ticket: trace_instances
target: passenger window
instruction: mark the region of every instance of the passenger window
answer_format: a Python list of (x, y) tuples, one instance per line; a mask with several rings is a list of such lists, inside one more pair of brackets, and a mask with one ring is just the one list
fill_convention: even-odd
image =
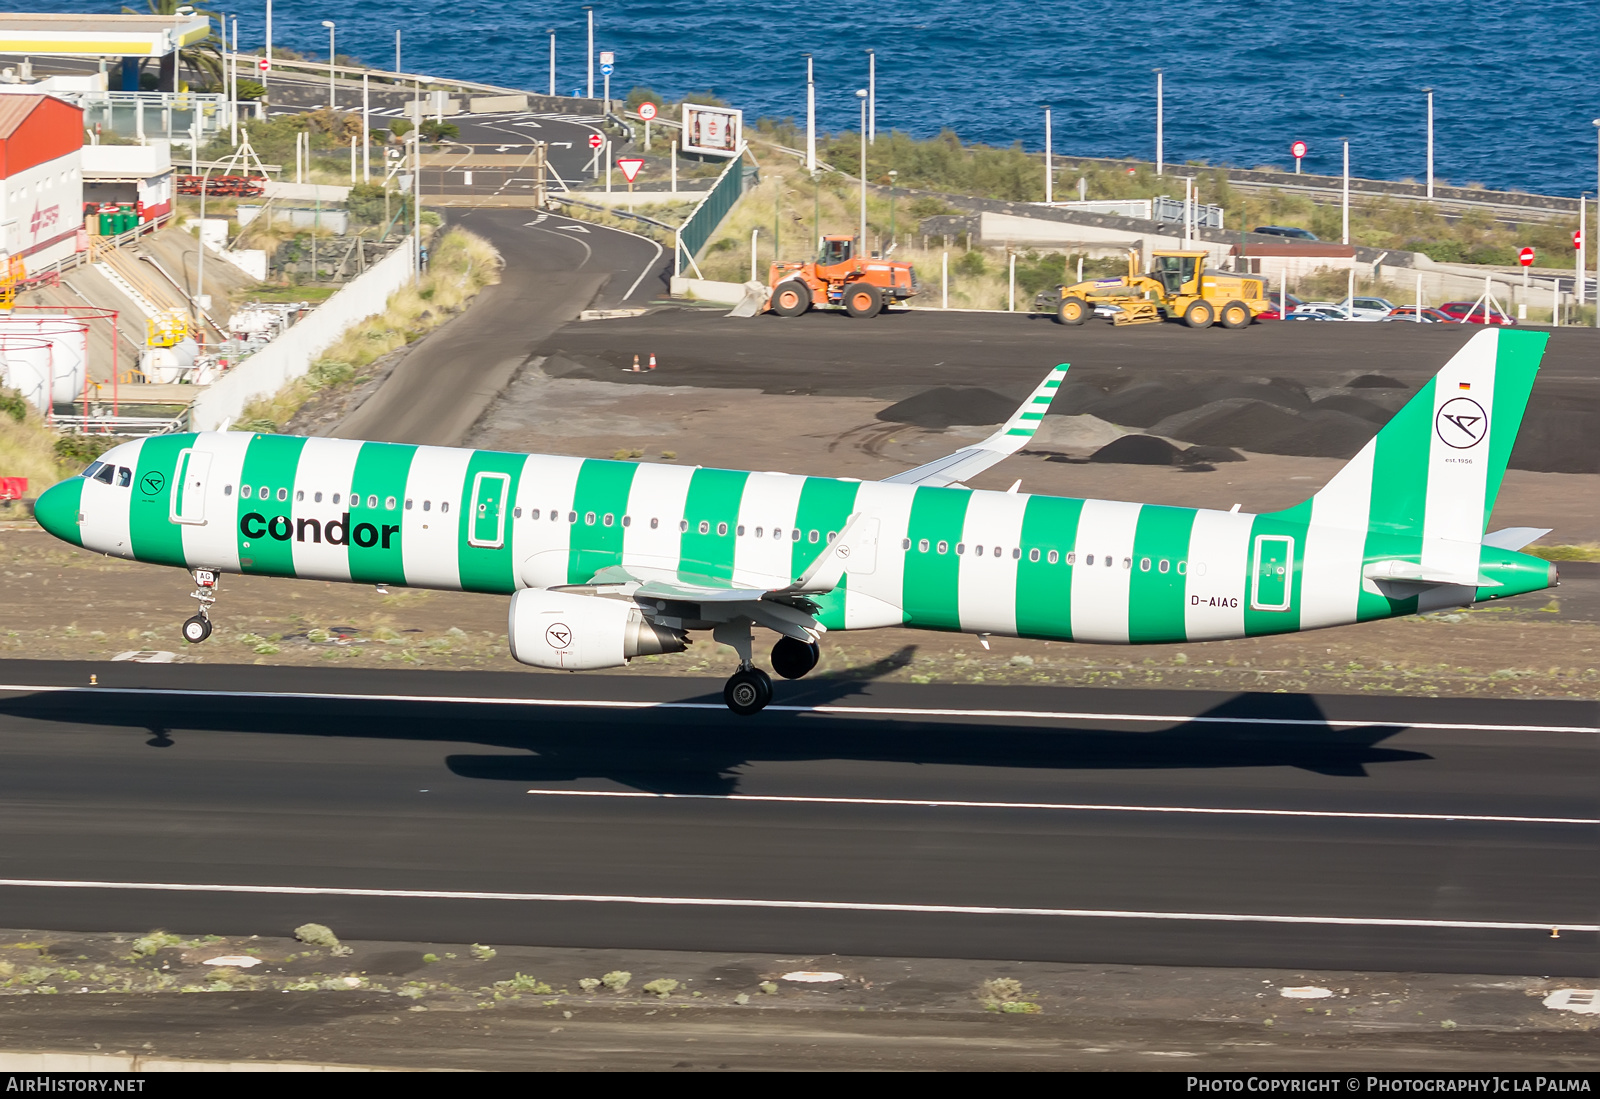
[(596, 521), (596, 513), (592, 512), (587, 512), (585, 515), (585, 524), (589, 526), (595, 525)]
[(448, 501), (442, 501), (440, 509), (442, 513), (448, 513), (450, 506)]
[(1036, 564), (1040, 559), (1040, 552), (1037, 548), (1029, 550), (1029, 561)]
[(831, 531), (827, 533), (826, 540), (830, 544), (834, 541), (837, 536), (837, 532), (831, 532)]
[(1152, 560), (1147, 557), (1141, 558), (1140, 565), (1141, 571), (1146, 572), (1150, 572), (1152, 565)]
[(1126, 570), (1131, 570), (1132, 565), (1132, 561), (1131, 557), (1126, 557), (1122, 559), (1122, 567)]
[(756, 527), (754, 536), (758, 539), (764, 537), (764, 527)]
[(522, 517), (523, 511), (522, 507), (515, 507), (513, 513), (513, 517), (519, 519)]
[(717, 524), (717, 534), (719, 537), (726, 536), (728, 532), (728, 526), (725, 522)]
[(411, 498), (407, 498), (404, 503), (405, 510), (413, 510), (414, 500)]
[(930, 543), (928, 539), (920, 539), (918, 543), (918, 552), (927, 553), (930, 547)]
[(791, 530), (790, 537), (792, 542), (798, 542), (801, 538), (801, 531), (797, 528)]
[(965, 549), (965, 543), (957, 543), (955, 547), (955, 551), (957, 555), (964, 555)]
[[(431, 511), (431, 500), (423, 500), (422, 510), (425, 512)], [(337, 502), (337, 498), (335, 498), (335, 502)]]
[(574, 511), (570, 511), (567, 516), (567, 521), (571, 524), (575, 524), (577, 520), (577, 513)]
[(131, 486), (132, 472), (129, 468), (119, 466), (117, 484), (118, 487), (126, 488)]
[(992, 556), (997, 558), (1002, 556), (1002, 547), (998, 546), (994, 546), (992, 549)]
[(698, 533), (701, 535), (707, 535), (710, 530), (710, 525), (708, 521), (703, 520), (698, 523)]
[(980, 544), (975, 546), (975, 556), (982, 557), (985, 552), (984, 546)]
[(623, 527), (631, 527), (631, 516), (627, 515), (623, 515), (621, 522)]
[(1020, 547), (1013, 547), (1011, 555), (1013, 560), (1019, 560), (1021, 556), (1021, 551)]
[(1058, 551), (1052, 549), (1048, 553), (1047, 558), (1047, 562), (1052, 565), (1057, 564), (1060, 559)]
[(376, 509), (378, 505), (378, 498), (374, 495), (369, 495), (367, 499), (367, 507), (371, 509)]
[(678, 519), (678, 532), (681, 534), (685, 534), (689, 533), (689, 520), (685, 519)]
[(808, 541), (812, 544), (816, 544), (819, 540), (819, 534), (817, 530), (814, 529), (809, 532)]
[(1170, 564), (1168, 560), (1163, 559), (1158, 562), (1158, 573), (1165, 574), (1169, 572)]
[(1092, 553), (1085, 556), (1085, 564), (1092, 567), (1095, 563), (1095, 557)]
[(949, 542), (942, 540), (937, 543), (936, 552), (941, 555), (947, 554), (949, 549)]
[[(1067, 565), (1072, 566), (1076, 564), (1076, 555), (1075, 551), (1067, 552), (1065, 560)], [(1088, 563), (1092, 564), (1092, 558)]]
[(736, 531), (736, 536), (740, 537), (744, 537), (746, 533), (746, 527), (742, 524), (737, 526)]
[(231, 496), (233, 493), (233, 486), (230, 484), (224, 486), (224, 496)]
[(541, 517), (541, 509), (532, 509), (530, 513), (530, 518), (533, 520), (539, 520)]
[(395, 497), (387, 497), (384, 505), (386, 510), (394, 510), (396, 506), (397, 501)]
[[(342, 496), (338, 493), (333, 493), (331, 500), (332, 505), (339, 505)], [(248, 487), (245, 494), (248, 496)]]
[(603, 517), (602, 522), (603, 526), (610, 527), (614, 525), (614, 513), (606, 513)]
[(248, 499), (252, 498), (253, 492), (253, 487), (249, 485), (241, 485), (241, 498)]
[(258, 490), (259, 499), (266, 500), (270, 499), (271, 491), (269, 486), (260, 486)]

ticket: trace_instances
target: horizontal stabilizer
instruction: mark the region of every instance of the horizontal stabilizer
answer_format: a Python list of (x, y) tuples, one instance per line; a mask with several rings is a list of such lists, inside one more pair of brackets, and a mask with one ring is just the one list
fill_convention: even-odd
[(1483, 545), (1514, 552), (1519, 551), (1529, 544), (1551, 533), (1553, 528), (1511, 527), (1487, 533), (1482, 538)]
[(1429, 568), (1418, 562), (1403, 560), (1382, 560), (1367, 564), (1363, 569), (1363, 578), (1374, 581), (1401, 581), (1406, 583), (1429, 586), (1438, 585), (1451, 585), (1473, 587), (1495, 587), (1502, 586), (1500, 582), (1475, 574), (1456, 574), (1434, 568)]
[(883, 479), (885, 483), (938, 487), (959, 484), (997, 464), (1024, 447), (1034, 436), (1065, 376), (1070, 364), (1063, 364), (1054, 368), (1044, 381), (997, 431), (981, 442), (899, 474)]

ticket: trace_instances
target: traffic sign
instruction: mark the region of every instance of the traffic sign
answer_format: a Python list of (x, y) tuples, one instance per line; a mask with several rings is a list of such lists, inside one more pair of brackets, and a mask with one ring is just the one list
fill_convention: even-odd
[(1534, 263), (1535, 255), (1534, 249), (1530, 247), (1523, 247), (1519, 253), (1519, 262), (1524, 267), (1530, 267)]
[(1574, 248), (1577, 249), (1583, 247), (1583, 234), (1581, 230), (1577, 230), (1573, 232), (1572, 240)]
[(616, 164), (623, 174), (628, 183), (633, 183), (644, 163), (643, 158), (618, 158)]
[(638, 110), (639, 117), (646, 122), (653, 120), (657, 115), (658, 109), (655, 104), (648, 102), (644, 102), (639, 105)]
[(603, 64), (599, 66), (602, 76), (610, 76), (614, 71), (614, 66), (610, 64)]
[(604, 137), (598, 133), (593, 133), (588, 140), (588, 143), (591, 148), (598, 149), (605, 143)]
[(1308, 153), (1308, 147), (1305, 141), (1295, 141), (1291, 146), (1291, 155), (1297, 159), (1303, 158)]
[(603, 66), (612, 66), (615, 62), (615, 56), (614, 51), (601, 51), (599, 57), (600, 64)]
[(260, 71), (265, 72), (270, 71), (271, 63), (269, 59), (263, 58), (258, 61), (257, 66)]

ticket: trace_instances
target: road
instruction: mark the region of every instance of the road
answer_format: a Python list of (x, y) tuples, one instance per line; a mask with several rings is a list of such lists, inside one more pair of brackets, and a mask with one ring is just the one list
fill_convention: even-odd
[(753, 721), (727, 715), (712, 681), (654, 678), (6, 661), (0, 668), (1, 879), (8, 924), (66, 929), (161, 926), (191, 933), (277, 933), (310, 919), (371, 939), (1115, 962), (1593, 975), (1600, 972), (1596, 705), (1578, 702), (1504, 702), (884, 685), (863, 676), (781, 686), (775, 708)]
[(436, 445), (456, 445), (516, 372), (550, 334), (585, 309), (645, 301), (664, 291), (664, 264), (669, 261), (655, 242), (623, 232), (535, 210), (482, 208), (454, 212), (452, 222), (486, 237), (506, 261), (499, 283), (485, 289), (467, 312), (436, 330), (411, 349), (381, 388), (337, 428), (339, 437)]

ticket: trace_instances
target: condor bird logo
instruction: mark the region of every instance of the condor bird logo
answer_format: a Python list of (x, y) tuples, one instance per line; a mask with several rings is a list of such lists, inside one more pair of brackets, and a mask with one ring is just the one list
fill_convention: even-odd
[(552, 649), (565, 649), (570, 645), (572, 638), (572, 632), (566, 624), (557, 622), (549, 626), (546, 631), (546, 640)]
[(1469, 398), (1458, 397), (1445, 402), (1436, 416), (1436, 431), (1442, 442), (1455, 449), (1466, 449), (1477, 445), (1487, 436), (1489, 424), (1487, 414), (1477, 402)]

